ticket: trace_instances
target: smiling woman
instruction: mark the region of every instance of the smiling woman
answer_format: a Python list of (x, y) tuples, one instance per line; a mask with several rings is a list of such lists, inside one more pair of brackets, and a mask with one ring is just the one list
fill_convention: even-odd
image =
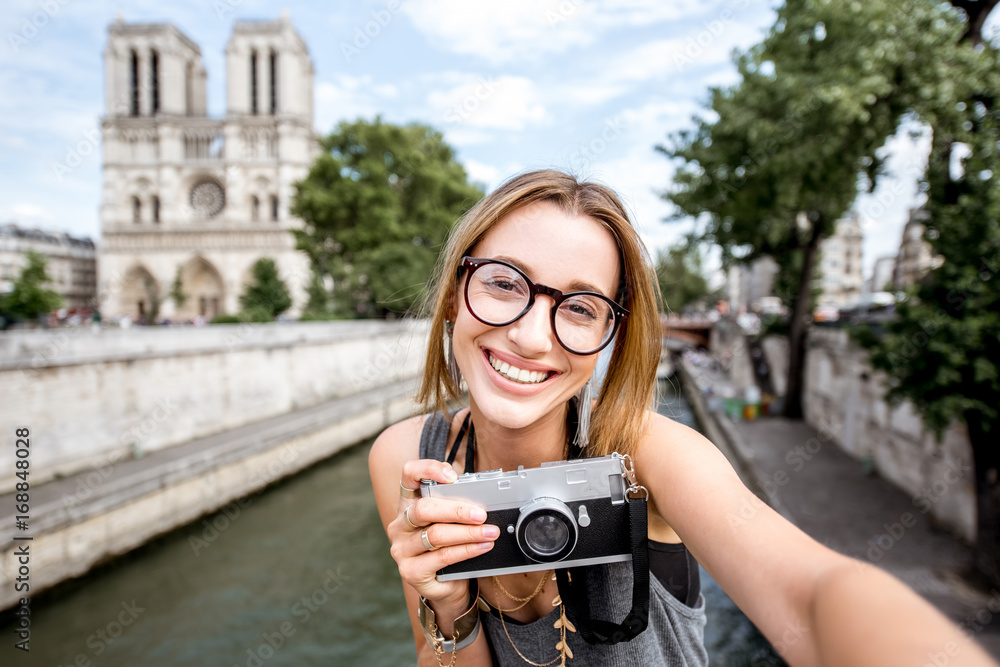
[[(697, 578), (696, 558), (792, 664), (874, 665), (887, 663), (916, 664), (948, 646), (962, 646), (952, 664), (991, 664), (928, 604), (890, 577), (821, 546), (765, 506), (755, 513), (751, 531), (730, 521), (747, 505), (760, 506), (717, 449), (697, 432), (651, 411), (661, 337), (651, 262), (617, 196), (607, 188), (552, 170), (515, 176), (477, 204), (455, 228), (439, 264), (433, 295), (433, 321), (420, 400), (437, 411), (390, 426), (371, 448), (369, 466), (379, 510), (400, 573), (421, 665), (562, 664), (575, 659), (584, 665), (707, 665), (703, 636), (705, 609)], [(595, 401), (589, 394), (598, 351), (611, 345), (609, 368)], [(468, 407), (449, 412), (447, 402), (459, 400), (462, 380), (468, 386)], [(808, 629), (789, 641), (788, 627)]]

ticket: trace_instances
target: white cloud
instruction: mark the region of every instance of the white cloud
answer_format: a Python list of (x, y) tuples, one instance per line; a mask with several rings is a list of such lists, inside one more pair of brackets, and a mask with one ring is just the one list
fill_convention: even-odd
[(571, 15), (582, 15), (594, 11), (590, 5), (578, 5), (570, 0), (504, 0), (493, 0), (471, 3), (464, 0), (411, 0), (403, 5), (403, 11), (429, 42), (445, 51), (478, 57), (495, 64), (534, 58), (545, 54), (560, 53), (571, 47), (585, 46), (591, 43), (594, 37), (583, 22), (566, 20), (571, 17), (560, 13), (560, 4), (567, 5)]
[(464, 161), (464, 167), (471, 181), (482, 184), (491, 189), (500, 183), (500, 171), (498, 168), (476, 160), (470, 159)]
[(740, 31), (747, 0), (735, 0), (706, 3), (695, 0), (599, 0), (481, 0), (473, 4), (463, 0), (408, 0), (402, 10), (431, 43), (448, 52), (478, 57), (492, 64), (537, 60), (540, 56), (563, 53), (572, 48), (590, 46), (606, 32), (622, 27), (637, 28), (702, 15), (702, 25), (714, 40), (720, 33)]
[(447, 143), (454, 147), (466, 147), (479, 145), (489, 143), (497, 139), (496, 134), (485, 130), (464, 127), (456, 127), (452, 128), (443, 128), (442, 132)]
[(341, 121), (351, 121), (361, 118), (372, 118), (388, 108), (387, 101), (398, 96), (398, 90), (394, 85), (376, 84), (370, 75), (366, 75), (357, 77), (345, 74), (336, 74), (331, 81), (320, 82), (316, 85), (315, 100), (315, 112), (316, 124), (321, 132), (330, 132)]
[[(733, 67), (728, 66), (734, 49), (746, 49), (761, 38), (760, 23), (767, 18), (732, 9), (727, 12), (710, 13), (697, 29), (690, 30), (677, 37), (640, 41), (623, 49), (614, 56), (579, 68), (584, 74), (582, 78), (559, 83), (551, 88), (561, 100), (581, 104), (599, 104), (652, 85), (662, 85), (676, 89), (678, 97), (690, 98), (693, 91), (702, 91), (711, 86), (735, 83), (737, 76)], [(628, 20), (627, 15), (616, 18), (620, 23)]]
[(51, 214), (48, 210), (32, 202), (18, 202), (0, 211), (0, 219), (7, 220), (23, 224), (35, 224), (51, 222), (55, 220), (55, 216)]
[(530, 125), (538, 125), (547, 121), (548, 115), (534, 83), (528, 78), (508, 75), (495, 77), (464, 75), (461, 82), (448, 89), (438, 89), (428, 95), (428, 101), (434, 116), (443, 119), (445, 128), (465, 127), (483, 129), (521, 130)]

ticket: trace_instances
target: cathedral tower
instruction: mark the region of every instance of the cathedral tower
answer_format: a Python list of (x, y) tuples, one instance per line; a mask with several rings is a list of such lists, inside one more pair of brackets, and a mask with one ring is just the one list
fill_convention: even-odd
[(262, 256), (274, 259), (294, 298), (293, 315), (301, 310), (309, 274), (308, 260), (295, 249), (291, 230), (300, 223), (288, 215), (293, 183), (306, 175), (318, 149), (313, 133), (313, 69), (307, 47), (286, 16), (276, 21), (237, 21), (227, 48), (227, 112), (221, 120), (206, 116), (206, 78), (198, 46), (170, 24), (127, 24), (120, 20), (111, 26), (105, 56), (105, 116), (102, 120), (104, 159), (101, 215), (102, 235), (99, 274), (103, 315), (150, 319), (189, 320), (236, 312), (253, 263)]

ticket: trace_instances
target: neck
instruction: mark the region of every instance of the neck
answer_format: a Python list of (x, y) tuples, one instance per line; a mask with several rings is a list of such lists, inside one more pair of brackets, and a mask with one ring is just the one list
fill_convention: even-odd
[(497, 469), (512, 470), (522, 465), (527, 468), (537, 467), (544, 462), (564, 459), (567, 441), (566, 412), (568, 404), (526, 427), (519, 429), (510, 429), (491, 423), (483, 417), (474, 400), (470, 400), (470, 409), (475, 427), (475, 467), (477, 471)]

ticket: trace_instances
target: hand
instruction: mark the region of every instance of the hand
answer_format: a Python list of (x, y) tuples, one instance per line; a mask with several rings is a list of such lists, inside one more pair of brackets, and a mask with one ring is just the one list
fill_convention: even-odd
[[(436, 580), (436, 572), (443, 567), (480, 555), (490, 550), (499, 534), (498, 526), (483, 525), (487, 512), (481, 507), (461, 501), (436, 498), (418, 498), (410, 501), (401, 496), (398, 506), (398, 516), (387, 525), (387, 534), (391, 543), (390, 552), (397, 564), (402, 580), (429, 601), (438, 602), (434, 609), (440, 613), (446, 608), (458, 609), (469, 605), (467, 580), (440, 582)], [(450, 465), (436, 460), (424, 459), (409, 461), (403, 465), (400, 482), (401, 486), (410, 489), (419, 489), (421, 479), (430, 479), (440, 483), (452, 483), (458, 476)], [(424, 530), (427, 542), (434, 548), (429, 550), (421, 537)]]

